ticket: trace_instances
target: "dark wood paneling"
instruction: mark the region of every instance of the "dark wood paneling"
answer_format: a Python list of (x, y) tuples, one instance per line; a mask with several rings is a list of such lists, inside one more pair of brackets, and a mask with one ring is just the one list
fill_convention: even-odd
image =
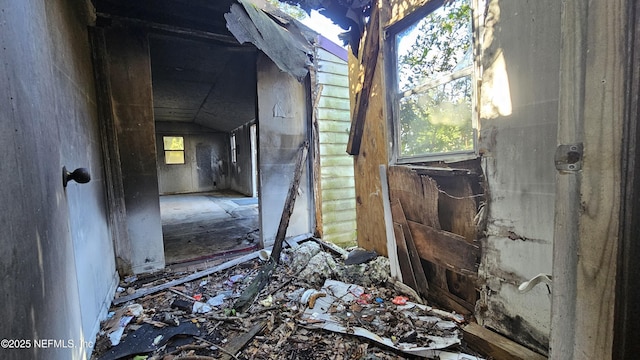
[(479, 247), (469, 243), (461, 236), (448, 232), (434, 229), (428, 226), (412, 221), (408, 221), (410, 231), (415, 241), (416, 247), (421, 258), (442, 266), (462, 274), (472, 275), (477, 273), (477, 265), (480, 254)]
[[(401, 205), (397, 200), (391, 205), (392, 215), (394, 222), (394, 230), (396, 225), (400, 225), (403, 232), (402, 237), (403, 242), (408, 255), (408, 259), (416, 285), (415, 290), (422, 295), (426, 297), (429, 289), (428, 282), (416, 247)], [(400, 264), (402, 268), (402, 259)], [(397, 235), (395, 239), (399, 239)], [(398, 246), (400, 246), (400, 242), (398, 242)]]
[(391, 204), (398, 200), (402, 207), (406, 220), (417, 222), (435, 229), (440, 229), (440, 224), (438, 216), (438, 202), (439, 194), (437, 182), (428, 176), (420, 176), (408, 166), (390, 166), (388, 172)]

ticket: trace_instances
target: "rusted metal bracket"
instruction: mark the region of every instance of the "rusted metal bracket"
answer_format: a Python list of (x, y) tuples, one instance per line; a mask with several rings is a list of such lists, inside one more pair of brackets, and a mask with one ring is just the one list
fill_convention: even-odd
[(580, 171), (582, 169), (583, 149), (583, 145), (584, 144), (580, 143), (573, 144), (559, 145), (556, 150), (554, 160), (556, 169), (559, 171), (570, 172)]

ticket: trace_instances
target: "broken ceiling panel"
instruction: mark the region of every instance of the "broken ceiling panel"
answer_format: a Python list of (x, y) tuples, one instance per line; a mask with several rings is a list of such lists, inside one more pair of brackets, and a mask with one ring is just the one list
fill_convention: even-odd
[[(279, 68), (301, 81), (305, 78), (312, 63), (310, 57), (313, 51), (312, 45), (300, 34), (300, 30), (290, 26), (288, 30), (279, 25), (268, 15), (246, 0), (238, 0), (239, 4), (233, 4), (229, 13), (224, 14), (228, 28), (240, 43), (250, 42), (265, 53)], [(296, 30), (299, 34), (293, 34)]]

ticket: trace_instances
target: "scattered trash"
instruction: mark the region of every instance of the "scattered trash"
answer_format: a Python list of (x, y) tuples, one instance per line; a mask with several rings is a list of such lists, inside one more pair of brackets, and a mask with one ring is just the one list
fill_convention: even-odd
[(259, 259), (263, 261), (265, 261), (269, 260), (271, 255), (271, 251), (270, 250), (262, 249), (264, 250), (260, 250), (259, 255)]
[(126, 313), (135, 317), (136, 317), (140, 316), (143, 312), (144, 310), (142, 306), (142, 305), (135, 303), (126, 306)]
[(133, 318), (133, 316), (125, 316), (120, 318), (118, 324), (118, 328), (114, 331), (108, 334), (109, 338), (109, 339), (112, 345), (115, 346), (119, 344), (123, 335), (125, 328)]
[(314, 289), (306, 289), (308, 290), (304, 291), (300, 297), (300, 303), (307, 306), (312, 309), (314, 308), (316, 300), (320, 297), (322, 297), (326, 296), (326, 294), (322, 292), (318, 291)]
[(239, 274), (238, 275), (234, 275), (229, 278), (225, 283), (225, 285), (230, 286), (232, 286), (237, 282), (243, 279), (245, 275)]
[(309, 241), (301, 244), (301, 245), (284, 250), (283, 253), (288, 256), (290, 260), (285, 263), (293, 270), (291, 271), (298, 273), (304, 269), (308, 266), (311, 259), (312, 258), (321, 251), (320, 245), (313, 241)]
[[(461, 324), (467, 323), (464, 316), (419, 304), (422, 300), (413, 290), (390, 279), (388, 258), (378, 256), (358, 264), (344, 261), (349, 258), (346, 251), (331, 248), (316, 241), (306, 241), (294, 249), (282, 249), (281, 262), (266, 279), (266, 284), (257, 292), (257, 296), (241, 312), (229, 299), (240, 297), (266, 265), (257, 254), (248, 260), (236, 261), (230, 267), (224, 264), (215, 266), (218, 271), (204, 270), (193, 275), (167, 270), (167, 274), (141, 275), (128, 284), (123, 280), (118, 299), (101, 328), (101, 335), (96, 343), (93, 359), (104, 360), (129, 359), (217, 358), (228, 359), (315, 358), (320, 359), (351, 358), (392, 360), (404, 356), (415, 356), (450, 360), (455, 359), (478, 360), (478, 355), (461, 352)], [(135, 301), (124, 293), (135, 293)]]
[[(375, 311), (370, 314), (365, 312), (365, 308), (359, 307), (356, 311), (344, 313), (342, 318), (339, 312), (330, 313), (336, 302), (345, 303), (355, 302), (356, 298), (351, 291), (352, 284), (348, 284), (333, 280), (327, 280), (321, 289), (332, 295), (318, 299), (319, 307), (315, 309), (308, 308), (301, 317), (304, 326), (363, 337), (383, 345), (411, 355), (448, 360), (458, 359), (479, 360), (476, 356), (441, 350), (460, 344), (460, 335), (456, 324), (452, 327), (446, 323), (442, 326), (437, 326), (441, 319), (427, 316), (428, 307), (417, 304), (412, 304), (413, 307), (393, 316), (389, 317), (390, 311), (380, 313)], [(435, 321), (430, 327), (438, 327), (439, 335), (433, 335), (426, 333), (418, 334), (418, 331), (424, 331), (426, 327), (416, 326), (403, 334), (388, 336), (376, 334), (375, 330), (388, 329), (399, 330), (399, 327), (381, 326), (386, 317), (396, 319), (400, 317), (411, 318), (414, 323), (426, 324), (430, 321)], [(365, 329), (365, 324), (377, 324)], [(419, 337), (421, 342), (405, 342), (409, 340), (416, 341)], [(417, 308), (419, 311), (410, 311)]]
[(187, 335), (196, 336), (200, 335), (200, 331), (197, 326), (191, 323), (184, 323), (179, 326), (173, 327), (157, 328), (150, 324), (144, 324), (136, 330), (132, 332), (121, 341), (118, 345), (113, 347), (102, 355), (98, 360), (111, 360), (120, 359), (129, 356), (149, 353), (156, 350), (165, 344), (173, 337), (179, 335)]
[(271, 294), (264, 299), (260, 301), (259, 302), (260, 305), (264, 307), (271, 307), (273, 304), (273, 298)]
[(408, 299), (407, 297), (403, 296), (396, 296), (392, 301), (393, 304), (400, 305), (404, 305), (407, 303)]
[(192, 309), (192, 313), (196, 314), (197, 313), (207, 313), (211, 311), (212, 311), (212, 307), (205, 303), (198, 301), (197, 301), (193, 303)]
[(215, 296), (207, 300), (207, 304), (214, 307), (221, 306), (224, 304), (224, 300), (228, 298), (232, 293), (231, 291), (225, 291), (219, 293)]
[(311, 258), (304, 269), (300, 272), (299, 276), (314, 285), (320, 285), (327, 279), (331, 278), (335, 273), (337, 269), (337, 265), (332, 256), (325, 252), (319, 252)]
[(359, 248), (357, 248), (351, 251), (350, 251), (347, 257), (344, 262), (346, 266), (347, 265), (363, 264), (376, 258), (378, 255), (375, 250), (369, 251)]

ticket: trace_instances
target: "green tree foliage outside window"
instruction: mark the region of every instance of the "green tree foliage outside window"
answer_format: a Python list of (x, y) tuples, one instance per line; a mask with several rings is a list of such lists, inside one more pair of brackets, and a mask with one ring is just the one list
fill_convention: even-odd
[(454, 0), (438, 8), (396, 35), (397, 87), (396, 100), (399, 157), (410, 157), (474, 151), (474, 136), (472, 116), (472, 99), (473, 95), (472, 78), (473, 71), (471, 9), (469, 0)]

